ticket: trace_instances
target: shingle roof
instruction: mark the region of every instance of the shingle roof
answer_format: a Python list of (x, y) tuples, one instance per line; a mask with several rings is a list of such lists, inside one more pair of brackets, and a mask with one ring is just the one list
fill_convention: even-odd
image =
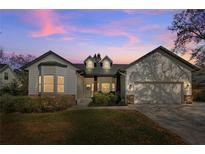
[(175, 58), (175, 59), (189, 67), (191, 69), (196, 70), (194, 71), (200, 70), (198, 67), (190, 63), (174, 53), (162, 46), (160, 46), (158, 47), (145, 55), (136, 60), (128, 65), (127, 68), (135, 64), (148, 56), (156, 52), (160, 51), (165, 53), (170, 56)]
[(74, 64), (77, 68), (81, 69), (85, 75), (92, 76), (112, 76), (117, 74), (118, 72), (119, 71), (127, 67), (127, 64), (113, 64), (110, 69), (103, 69), (102, 66), (101, 67), (99, 63), (95, 68), (91, 69), (87, 69), (85, 65), (83, 64)]
[(102, 62), (106, 59), (110, 61), (112, 63), (114, 62), (110, 59), (112, 58), (110, 58), (106, 55), (100, 62)]
[(4, 71), (5, 69), (9, 67), (7, 64), (0, 64), (0, 72)]
[(0, 64), (0, 69), (6, 66), (8, 64)]
[(72, 63), (66, 59), (62, 57), (54, 52), (50, 50), (51, 51), (49, 51), (42, 55), (30, 62), (21, 67), (21, 69), (24, 69), (28, 67), (42, 59), (46, 57), (51, 54), (52, 54), (58, 57), (68, 63), (72, 65), (73, 66), (74, 66), (73, 63)]

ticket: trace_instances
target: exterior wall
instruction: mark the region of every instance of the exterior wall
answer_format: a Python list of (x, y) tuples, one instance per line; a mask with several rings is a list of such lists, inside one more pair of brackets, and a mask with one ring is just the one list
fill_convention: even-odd
[(184, 67), (180, 65), (175, 61), (167, 56), (164, 55), (159, 52), (155, 52), (155, 53), (143, 59), (137, 63), (132, 66), (129, 67), (126, 71), (126, 95), (133, 95), (134, 93), (135, 85), (140, 82), (164, 82), (171, 83), (175, 82), (182, 83), (183, 85), (183, 91), (184, 95), (192, 95), (192, 76), (191, 71)]
[(89, 69), (93, 69), (94, 67), (94, 62), (92, 60), (88, 59), (86, 62), (86, 68)]
[(110, 69), (111, 65), (110, 67), (110, 61), (106, 59), (104, 61), (103, 59), (102, 65), (104, 69)]
[[(79, 96), (87, 97), (86, 96), (86, 84), (91, 84), (92, 86), (92, 95), (94, 92), (94, 78), (81, 77), (80, 81), (79, 79), (78, 87), (79, 91), (78, 89)], [(101, 84), (104, 83), (110, 83), (110, 90), (112, 90), (112, 83), (115, 83), (115, 89), (116, 87), (116, 78), (110, 77), (97, 77), (97, 82), (98, 86), (97, 90), (100, 91), (101, 91)], [(82, 86), (83, 84), (83, 90), (82, 90), (80, 86)], [(83, 91), (83, 95), (82, 94)]]
[[(84, 92), (83, 96), (85, 97), (89, 97), (93, 96), (94, 92), (94, 78), (84, 78), (84, 85), (83, 86)], [(87, 83), (88, 84), (92, 85), (91, 86), (89, 90), (86, 88)]]
[(84, 77), (79, 75), (77, 77), (77, 98), (83, 98), (84, 96)]
[(54, 55), (50, 55), (39, 61), (27, 68), (27, 69), (29, 72), (29, 95), (38, 95), (38, 85), (39, 71), (38, 66), (41, 62), (56, 61), (65, 65), (67, 65), (67, 68), (63, 68), (56, 66), (42, 66), (42, 74), (46, 74), (59, 75), (64, 75), (64, 94), (69, 95), (76, 95), (77, 93), (77, 78), (76, 69), (71, 65), (59, 58)]
[[(9, 68), (6, 69), (2, 72), (0, 74), (0, 89), (4, 86), (10, 83), (15, 79), (16, 79), (16, 76), (14, 72)], [(4, 73), (8, 73), (8, 80), (5, 80), (4, 77)]]
[(122, 75), (120, 77), (120, 82), (121, 96), (123, 98), (125, 98), (125, 77), (126, 76)]

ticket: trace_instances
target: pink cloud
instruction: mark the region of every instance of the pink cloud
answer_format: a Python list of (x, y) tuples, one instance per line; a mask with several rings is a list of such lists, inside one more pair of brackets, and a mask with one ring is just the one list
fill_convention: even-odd
[(191, 63), (194, 64), (196, 63), (196, 59), (194, 58), (195, 59), (191, 59), (192, 55), (191, 56), (191, 52), (187, 52), (183, 54), (181, 54), (181, 56), (182, 58)]
[[(155, 48), (156, 48), (156, 45), (152, 44), (143, 44), (139, 45), (125, 44), (127, 45), (117, 46), (112, 46), (105, 49), (106, 53), (106, 54), (110, 56), (114, 62), (118, 63), (122, 63), (127, 64), (132, 62), (149, 52)], [(118, 56), (115, 55), (117, 54)]]
[(61, 34), (65, 33), (65, 29), (64, 27), (59, 21), (58, 17), (53, 10), (33, 10), (33, 11), (30, 18), (34, 18), (34, 20), (37, 20), (32, 22), (36, 22), (39, 28), (39, 30), (34, 32), (30, 32), (31, 36), (34, 37), (43, 37), (55, 34)]
[(174, 46), (174, 41), (176, 38), (176, 34), (174, 33), (172, 33), (167, 30), (166, 31), (160, 32), (155, 37), (155, 39), (161, 42), (168, 48), (173, 48)]
[[(31, 37), (45, 37), (50, 36), (54, 34), (60, 34), (63, 36), (58, 39), (66, 41), (73, 40), (75, 36), (76, 35), (72, 33), (78, 32), (83, 33), (88, 33), (101, 35), (108, 36), (122, 36), (127, 38), (128, 40), (128, 44), (133, 44), (137, 43), (139, 39), (135, 34), (128, 32), (125, 28), (131, 25), (136, 25), (143, 21), (137, 18), (129, 18), (111, 21), (104, 25), (96, 27), (83, 27), (76, 25), (75, 25), (68, 23), (70, 17), (66, 15), (67, 16), (57, 14), (54, 10), (32, 10), (27, 12), (27, 14), (23, 16), (23, 18), (24, 22), (28, 23), (33, 26), (37, 27), (38, 29), (37, 31), (33, 31), (29, 33)], [(63, 19), (64, 21), (66, 18), (67, 24), (63, 23)]]
[(127, 38), (128, 38), (129, 42), (129, 43), (133, 44), (137, 43), (139, 39), (138, 38), (138, 37), (133, 34), (127, 32), (121, 29), (117, 29), (113, 27), (111, 29), (111, 26), (102, 26), (104, 27), (88, 28), (79, 28), (79, 30), (78, 31), (86, 33), (98, 34), (108, 36), (123, 36)]

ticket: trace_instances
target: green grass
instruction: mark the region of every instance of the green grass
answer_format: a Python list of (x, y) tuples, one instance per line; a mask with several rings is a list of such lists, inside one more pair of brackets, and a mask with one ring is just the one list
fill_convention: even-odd
[(0, 114), (1, 121), (0, 134), (0, 144), (185, 144), (181, 138), (165, 129), (161, 127), (145, 116), (136, 111), (122, 110), (100, 109), (91, 109), (87, 110), (73, 110), (61, 112), (49, 113), (36, 113), (24, 114), (20, 113)]

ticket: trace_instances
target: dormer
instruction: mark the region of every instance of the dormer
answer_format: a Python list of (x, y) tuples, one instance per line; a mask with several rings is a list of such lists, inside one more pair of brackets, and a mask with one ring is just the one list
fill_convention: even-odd
[(101, 61), (101, 65), (103, 69), (110, 69), (112, 65), (113, 62), (112, 61), (108, 56), (105, 56)]
[(87, 69), (93, 69), (94, 67), (94, 61), (92, 57), (90, 56), (89, 56), (84, 60), (84, 64), (85, 64)]

